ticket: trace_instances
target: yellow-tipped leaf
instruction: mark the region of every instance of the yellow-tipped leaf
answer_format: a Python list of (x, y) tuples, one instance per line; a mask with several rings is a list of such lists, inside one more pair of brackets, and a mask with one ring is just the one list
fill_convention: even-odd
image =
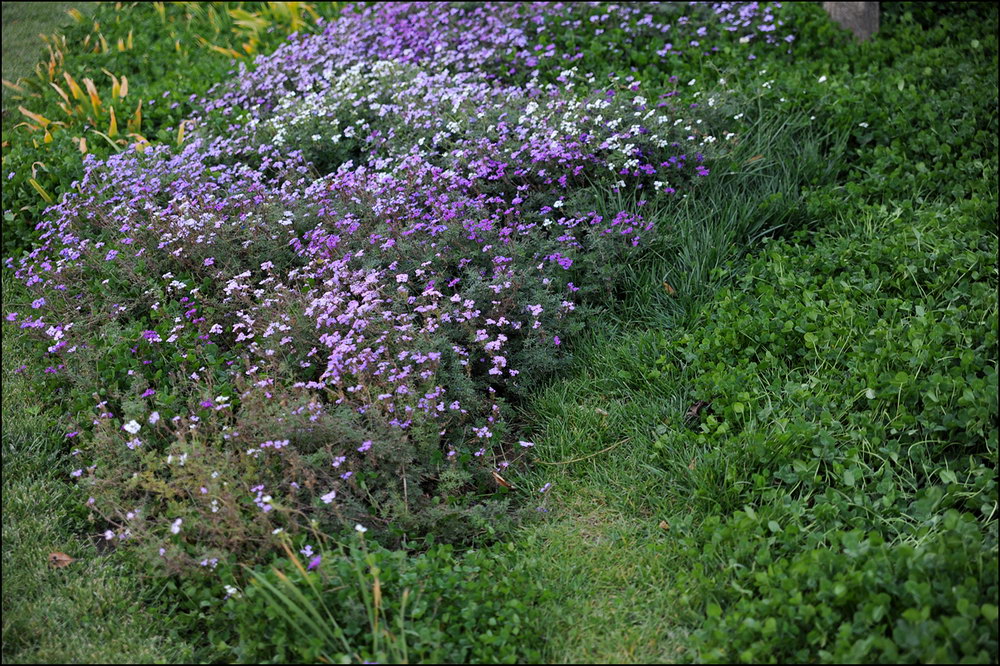
[(93, 110), (96, 114), (101, 105), (101, 101), (94, 83), (90, 78), (84, 78), (83, 82), (86, 88), (91, 106)]
[(36, 114), (28, 110), (22, 106), (19, 106), (18, 109), (22, 114), (38, 123), (42, 128), (46, 128), (51, 122), (50, 120), (39, 114)]
[(33, 178), (29, 178), (28, 181), (29, 183), (39, 194), (47, 203), (52, 203), (53, 199), (39, 183)]
[(74, 99), (80, 100), (83, 95), (83, 91), (73, 78), (68, 72), (64, 71), (63, 74), (72, 95)]
[(141, 98), (135, 111), (127, 121), (127, 130), (130, 132), (137, 132), (141, 129), (142, 117), (142, 101)]

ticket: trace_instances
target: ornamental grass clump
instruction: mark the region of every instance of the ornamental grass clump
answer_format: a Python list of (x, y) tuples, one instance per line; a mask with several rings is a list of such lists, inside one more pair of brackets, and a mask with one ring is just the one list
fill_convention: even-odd
[[(71, 470), (105, 539), (136, 541), (171, 569), (258, 557), (275, 543), (273, 535), (311, 524), (328, 531), (360, 522), (399, 540), (433, 531), (437, 539), (470, 539), (507, 512), (507, 490), (495, 478), (527, 451), (509, 422), (509, 405), (563, 363), (565, 345), (616, 287), (618, 269), (655, 230), (654, 214), (710, 174), (711, 158), (737, 137), (711, 106), (703, 108), (676, 89), (648, 91), (633, 77), (597, 77), (561, 62), (557, 75), (504, 79), (503, 69), (531, 56), (531, 18), (564, 12), (564, 5), (506, 5), (476, 9), (394, 4), (351, 10), (321, 34), (297, 38), (206, 99), (180, 150), (161, 145), (87, 162), (85, 175), (40, 224), (41, 242), (25, 259), (6, 261), (23, 285), (24, 307), (6, 316), (9, 325), (31, 330), (45, 350), (45, 369), (37, 368), (40, 388), (65, 399), (78, 463)], [(600, 193), (615, 190), (622, 204), (610, 208)]]

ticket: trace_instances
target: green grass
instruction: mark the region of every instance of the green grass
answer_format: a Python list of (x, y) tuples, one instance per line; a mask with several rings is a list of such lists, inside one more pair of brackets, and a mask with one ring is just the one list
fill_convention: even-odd
[[(695, 330), (700, 308), (714, 297), (720, 285), (729, 283), (759, 239), (789, 224), (802, 226), (800, 189), (803, 183), (832, 176), (824, 153), (842, 151), (845, 136), (814, 127), (808, 118), (762, 109), (743, 142), (723, 168), (677, 209), (662, 212), (657, 226), (670, 230), (632, 270), (620, 300), (574, 348), (576, 373), (535, 397), (523, 419), (535, 429), (535, 467), (522, 484), (537, 488), (552, 482), (553, 505), (538, 523), (525, 527), (513, 541), (553, 592), (550, 604), (542, 610), (547, 626), (546, 661), (557, 663), (606, 662), (615, 663), (672, 662), (681, 658), (688, 646), (692, 615), (678, 603), (675, 563), (683, 552), (671, 530), (660, 525), (687, 510), (679, 505), (668, 474), (654, 465), (650, 455), (658, 429), (703, 397), (694, 392), (687, 373), (671, 372), (663, 360), (662, 332)], [(666, 291), (664, 281), (674, 287), (674, 295)], [(751, 160), (764, 153), (771, 158)]]
[[(67, 481), (70, 461), (63, 434), (47, 414), (47, 404), (32, 393), (16, 370), (24, 353), (19, 337), (5, 334), (2, 340), (2, 444), (3, 466), (2, 525), (3, 602), (2, 654), (5, 663), (187, 662), (192, 650), (174, 637), (163, 614), (164, 608), (149, 603), (148, 590), (128, 555), (97, 546), (100, 538), (86, 520), (76, 490)], [(64, 568), (50, 568), (47, 558), (54, 551), (66, 553), (77, 560)]]
[[(18, 78), (31, 74), (44, 51), (44, 46), (39, 40), (38, 34), (50, 34), (57, 31), (72, 20), (66, 13), (70, 8), (75, 8), (86, 14), (92, 10), (93, 3), (67, 2), (2, 2), (2, 9), (2, 78), (15, 83)], [(4, 87), (3, 98), (6, 110), (8, 89)]]
[[(709, 302), (690, 325), (596, 337), (583, 346), (574, 376), (549, 388), (533, 406), (538, 459), (533, 485), (553, 482), (549, 521), (522, 529), (518, 549), (537, 564), (538, 577), (552, 586), (553, 600), (542, 612), (551, 627), (545, 660), (552, 662), (652, 662), (698, 659), (692, 636), (704, 621), (704, 605), (717, 598), (723, 609), (736, 602), (729, 586), (751, 588), (735, 571), (753, 571), (757, 548), (796, 551), (802, 541), (769, 544), (767, 536), (743, 526), (732, 534), (724, 531), (725, 521), (739, 519), (745, 502), (786, 525), (797, 521), (757, 477), (779, 471), (782, 460), (809, 459), (812, 443), (806, 430), (800, 438), (782, 438), (783, 433), (814, 420), (822, 423), (821, 410), (832, 409), (834, 418), (851, 424), (841, 436), (865, 435), (861, 454), (845, 449), (839, 455), (860, 460), (857, 478), (892, 479), (899, 488), (914, 483), (932, 488), (946, 457), (909, 450), (917, 470), (885, 468), (874, 438), (835, 401), (844, 399), (844, 378), (834, 359), (857, 355), (870, 331), (864, 318), (848, 327), (829, 357), (796, 359), (795, 354), (778, 355), (771, 368), (749, 369), (739, 358), (743, 350), (725, 335), (756, 337), (766, 321), (789, 316), (783, 305), (804, 306), (794, 301), (800, 282), (789, 286), (785, 301), (758, 302), (741, 290), (777, 282), (782, 271), (824, 281), (826, 273), (810, 265), (812, 249), (784, 245), (754, 262), (739, 290), (725, 292), (722, 305)], [(943, 503), (952, 506), (966, 493), (983, 498), (969, 503), (982, 521), (982, 541), (968, 543), (968, 559), (955, 558), (963, 569), (950, 578), (949, 586), (969, 576), (983, 586), (978, 603), (995, 603), (996, 588), (988, 573), (996, 564), (996, 522), (988, 517), (995, 508), (995, 486), (978, 486), (959, 472), (963, 485), (940, 490)], [(905, 254), (906, 226), (873, 213), (870, 224), (854, 231), (848, 224), (815, 242), (826, 254), (822, 261), (868, 247), (917, 262), (922, 251)], [(885, 515), (881, 520), (839, 508), (839, 519), (883, 534), (899, 545), (948, 538), (915, 526), (912, 508), (876, 504)], [(723, 405), (745, 392), (748, 412), (763, 415), (730, 433), (718, 433), (704, 416), (685, 428), (684, 413), (698, 400), (714, 400), (719, 423), (737, 423), (733, 412), (723, 415)], [(974, 347), (996, 311), (984, 289), (974, 302), (963, 342), (982, 360), (990, 351)], [(956, 229), (933, 228), (941, 220), (926, 214), (919, 227), (929, 252), (959, 258), (955, 245), (964, 246), (972, 232), (949, 246)], [(886, 296), (853, 294), (854, 306), (884, 318), (894, 307)], [(860, 421), (888, 415), (885, 436), (900, 417), (891, 394), (870, 412), (857, 409)], [(996, 236), (984, 238), (982, 251), (972, 264), (984, 288), (997, 279), (982, 270), (996, 250)], [(953, 459), (954, 468), (972, 476), (989, 473), (988, 433), (983, 432), (977, 462), (969, 467)], [(897, 350), (857, 365), (859, 370), (890, 364), (887, 372), (905, 371), (909, 359)], [(736, 352), (730, 357), (720, 348), (698, 359), (700, 331), (706, 330)], [(812, 527), (803, 519), (802, 534), (823, 541), (836, 530), (828, 520)], [(758, 328), (734, 326), (733, 312), (753, 311), (756, 304), (759, 317), (744, 319)], [(984, 407), (991, 398), (989, 383), (976, 387), (974, 378), (969, 384)], [(903, 316), (887, 341), (919, 326)], [(947, 304), (929, 294), (923, 306), (949, 312)], [(829, 478), (814, 491), (818, 496), (827, 485), (852, 490)], [(802, 496), (794, 487), (774, 491), (780, 497)], [(921, 373), (925, 378), (948, 364), (946, 359)], [(968, 268), (964, 265), (947, 274), (949, 283)], [(808, 393), (789, 393), (788, 385), (809, 387)], [(729, 651), (722, 659), (756, 660)], [(978, 660), (991, 653), (989, 633)], [(710, 516), (726, 517), (718, 528), (711, 527)], [(698, 565), (707, 569), (703, 578), (690, 574)], [(718, 554), (710, 544), (724, 534)], [(935, 610), (943, 616), (954, 612), (955, 606)], [(769, 614), (754, 607), (762, 622)], [(909, 585), (928, 580), (918, 574)], [(966, 225), (976, 218), (956, 217)], [(805, 408), (810, 397), (820, 404)], [(954, 660), (955, 652), (938, 656)]]

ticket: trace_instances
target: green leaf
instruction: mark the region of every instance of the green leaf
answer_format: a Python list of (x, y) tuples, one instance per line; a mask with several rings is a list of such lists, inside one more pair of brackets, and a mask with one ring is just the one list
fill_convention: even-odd
[(986, 620), (993, 623), (997, 622), (998, 618), (998, 608), (996, 605), (987, 603), (982, 605), (980, 608), (981, 613)]

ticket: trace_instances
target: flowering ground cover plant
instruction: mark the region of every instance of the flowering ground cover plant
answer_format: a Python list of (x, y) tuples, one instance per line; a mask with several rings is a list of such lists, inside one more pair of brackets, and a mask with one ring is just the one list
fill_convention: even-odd
[[(23, 308), (6, 313), (7, 325), (32, 331), (46, 348), (45, 367), (25, 369), (67, 402), (75, 465), (69, 471), (106, 540), (134, 540), (170, 569), (255, 554), (279, 532), (313, 521), (325, 530), (362, 521), (401, 541), (432, 531), (438, 539), (469, 539), (506, 513), (508, 481), (496, 481), (533, 446), (510, 427), (509, 405), (560, 365), (565, 343), (585, 324), (587, 313), (614, 292), (617, 269), (651, 232), (660, 211), (710, 175), (711, 158), (737, 137), (722, 94), (701, 106), (691, 85), (649, 89), (633, 76), (600, 78), (573, 65), (578, 55), (537, 41), (547, 21), (572, 21), (580, 6), (542, 3), (480, 7), (394, 4), (355, 8), (317, 35), (299, 36), (206, 98), (181, 150), (160, 146), (87, 161), (82, 181), (46, 214), (38, 246), (21, 260), (6, 260), (26, 289)], [(750, 29), (755, 3), (738, 23), (732, 7), (700, 8), (713, 30)], [(637, 23), (665, 32), (670, 26), (643, 17)], [(709, 32), (679, 18), (677, 31)], [(598, 193), (619, 193), (614, 206)], [(615, 20), (636, 19), (623, 9)]]

